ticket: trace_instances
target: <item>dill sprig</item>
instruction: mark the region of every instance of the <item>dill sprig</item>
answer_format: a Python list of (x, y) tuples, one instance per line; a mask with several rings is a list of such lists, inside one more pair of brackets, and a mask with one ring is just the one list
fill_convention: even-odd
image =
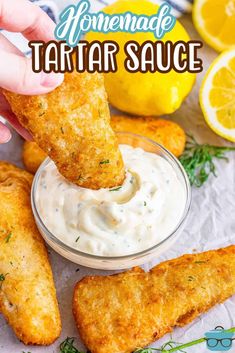
[(60, 347), (60, 353), (82, 353), (84, 352), (80, 352), (74, 345), (74, 337), (68, 337), (60, 344), (59, 349)]
[(139, 348), (133, 352), (136, 353), (153, 353), (157, 352), (162, 353), (167, 353), (169, 352), (173, 349), (179, 348), (179, 352), (186, 353), (186, 352), (180, 349), (180, 348), (182, 344), (171, 340), (164, 344), (159, 348)]
[[(174, 353), (176, 352), (187, 353), (184, 349), (200, 344), (206, 341), (207, 339), (206, 337), (202, 337), (200, 338), (184, 344), (178, 343), (171, 340), (167, 342), (159, 348), (138, 348), (138, 349), (133, 352), (135, 353), (153, 353), (157, 352), (164, 353)], [(227, 333), (230, 332), (235, 332), (235, 327), (233, 327), (227, 330), (225, 330), (223, 331)]]
[(225, 152), (230, 151), (235, 151), (235, 147), (231, 147), (215, 146), (207, 144), (198, 144), (194, 137), (192, 135), (188, 135), (188, 139), (184, 153), (180, 157), (179, 159), (185, 170), (189, 178), (191, 185), (198, 187), (202, 186), (208, 179), (211, 174), (216, 176), (216, 167), (213, 160), (215, 158), (224, 160), (228, 162), (228, 158), (225, 156)]

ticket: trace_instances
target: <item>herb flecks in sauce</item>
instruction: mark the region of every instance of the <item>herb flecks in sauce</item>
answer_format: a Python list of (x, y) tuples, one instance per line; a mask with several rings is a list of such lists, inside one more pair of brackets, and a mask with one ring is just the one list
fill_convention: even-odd
[[(184, 186), (171, 164), (160, 156), (147, 152), (140, 148), (136, 148), (126, 145), (119, 145), (126, 168), (126, 177), (122, 185), (111, 188), (105, 188), (94, 190), (79, 187), (66, 182), (59, 174), (53, 163), (49, 163), (41, 176), (36, 193), (37, 207), (39, 213), (49, 230), (60, 240), (71, 247), (86, 253), (104, 256), (116, 256), (133, 254), (144, 250), (153, 246), (156, 242), (164, 240), (176, 225), (183, 214), (186, 201), (186, 194)], [(47, 202), (48, 190), (52, 190), (53, 204)], [(48, 186), (46, 191), (42, 186), (43, 182)], [(165, 184), (166, 179), (170, 179), (170, 185)], [(146, 170), (153, 170), (155, 173), (146, 173)], [(130, 232), (130, 223), (133, 230)], [(104, 160), (104, 155), (99, 161)], [(157, 191), (161, 188), (161, 192)]]
[(113, 189), (108, 190), (111, 192), (115, 191), (119, 191), (122, 187), (121, 186)]

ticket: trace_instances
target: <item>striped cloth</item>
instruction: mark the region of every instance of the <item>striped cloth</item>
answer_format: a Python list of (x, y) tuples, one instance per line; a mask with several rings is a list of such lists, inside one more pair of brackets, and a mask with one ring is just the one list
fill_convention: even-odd
[[(184, 14), (186, 13), (190, 13), (192, 9), (193, 0), (151, 0), (151, 1), (160, 5), (165, 2), (166, 2), (172, 6), (172, 12), (174, 16), (179, 17)], [(91, 4), (93, 12), (101, 10), (104, 6), (108, 5), (116, 1), (117, 0), (94, 0), (90, 2), (92, 3)], [(134, 0), (129, 0), (132, 1)]]
[(174, 16), (179, 17), (183, 14), (188, 13), (190, 13), (192, 10), (193, 0), (156, 0), (155, 1), (160, 4), (164, 2), (165, 2), (169, 3), (172, 7)]

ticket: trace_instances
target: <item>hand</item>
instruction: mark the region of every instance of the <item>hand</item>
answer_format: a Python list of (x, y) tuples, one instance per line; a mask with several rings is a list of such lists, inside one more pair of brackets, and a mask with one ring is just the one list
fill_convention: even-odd
[[(32, 95), (44, 94), (51, 91), (61, 84), (63, 80), (63, 75), (53, 73), (47, 74), (43, 72), (39, 73), (33, 73), (31, 59), (26, 58), (22, 52), (17, 48), (0, 33), (0, 87), (4, 88), (10, 91), (21, 94)], [(0, 28), (14, 32), (20, 32), (29, 40), (42, 40), (46, 42), (50, 40), (54, 39), (54, 31), (55, 25), (48, 15), (42, 11), (39, 7), (35, 5), (28, 0), (0, 0)], [(31, 139), (30, 134), (21, 126), (12, 112), (4, 97), (0, 92), (0, 115), (7, 119), (12, 126), (26, 139)], [(11, 137), (10, 131), (4, 124), (0, 122), (0, 143), (4, 143), (9, 141)]]

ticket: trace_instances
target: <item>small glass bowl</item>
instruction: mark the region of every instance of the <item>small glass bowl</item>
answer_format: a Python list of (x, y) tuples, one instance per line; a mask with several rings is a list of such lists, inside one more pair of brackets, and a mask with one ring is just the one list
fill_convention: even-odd
[(64, 243), (51, 233), (45, 225), (37, 209), (35, 199), (36, 192), (40, 176), (44, 169), (50, 161), (48, 157), (40, 166), (34, 178), (31, 193), (31, 199), (32, 209), (38, 229), (45, 240), (57, 253), (75, 263), (91, 268), (107, 270), (115, 270), (124, 269), (143, 264), (158, 256), (169, 248), (176, 240), (181, 233), (186, 218), (188, 214), (191, 202), (191, 190), (189, 181), (184, 169), (180, 163), (170, 152), (160, 145), (149, 139), (136, 134), (124, 132), (121, 132), (117, 134), (119, 144), (127, 144), (135, 147), (139, 147), (148, 152), (155, 153), (168, 161), (173, 168), (185, 189), (186, 199), (184, 210), (181, 218), (173, 231), (163, 240), (157, 243), (153, 246), (140, 252), (134, 254), (122, 256), (113, 256), (109, 257), (105, 256), (98, 256), (93, 254), (89, 254), (75, 249)]

